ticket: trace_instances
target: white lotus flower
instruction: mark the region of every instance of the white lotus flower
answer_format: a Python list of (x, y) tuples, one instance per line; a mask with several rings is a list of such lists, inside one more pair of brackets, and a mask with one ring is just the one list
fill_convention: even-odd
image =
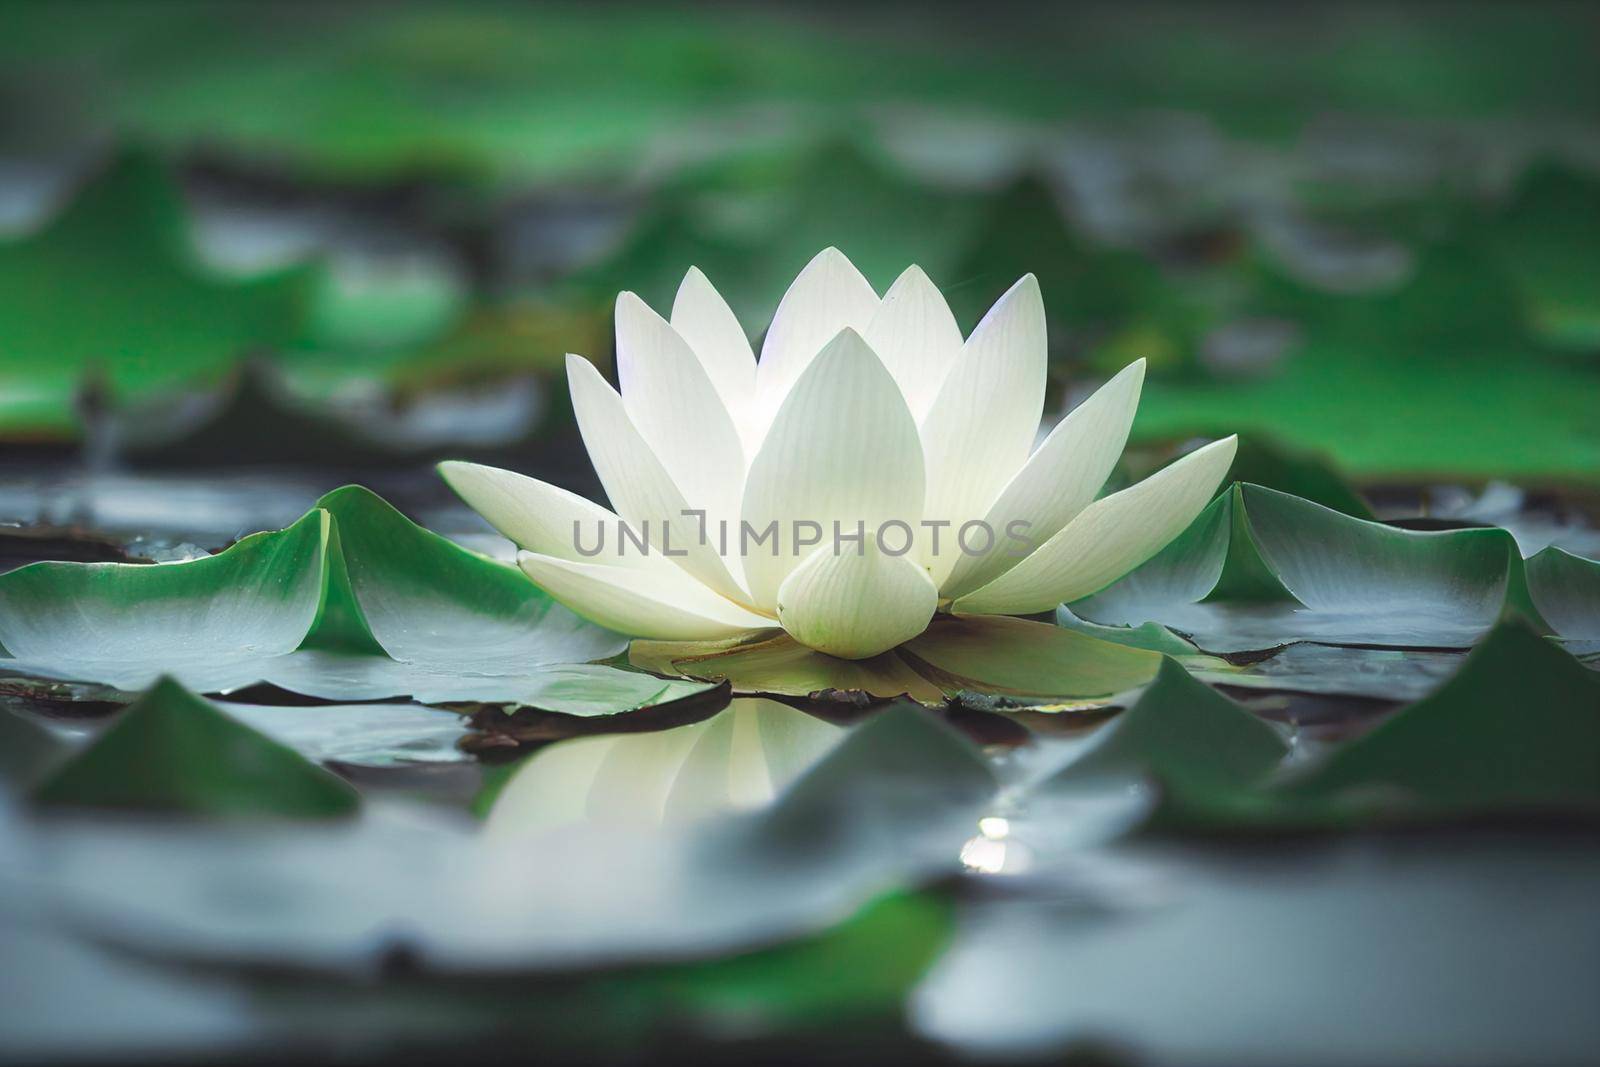
[[(1143, 383), (1143, 360), (1127, 367), (1069, 414), (1035, 449), (1046, 384), (1046, 318), (1035, 277), (1019, 279), (964, 341), (943, 296), (918, 267), (907, 268), (882, 299), (840, 251), (829, 248), (813, 259), (791, 285), (773, 318), (757, 362), (746, 334), (706, 276), (691, 268), (679, 289), (668, 322), (627, 291), (616, 302), (618, 394), (586, 358), (567, 356), (570, 395), (584, 441), (615, 513), (557, 487), (507, 471), (463, 462), (444, 462), (440, 472), (463, 499), (521, 548), (521, 569), (556, 598), (598, 624), (638, 637), (674, 640), (726, 640), (780, 627), (811, 649), (851, 659), (873, 656), (919, 635), (940, 610), (962, 615), (1028, 615), (1094, 593), (1153, 555), (1186, 528), (1212, 497), (1235, 454), (1233, 436), (1203, 447), (1130, 488), (1095, 499), (1124, 447)], [(617, 542), (619, 519), (652, 549)], [(753, 540), (776, 521), (778, 542)], [(601, 530), (612, 538), (593, 553)]]

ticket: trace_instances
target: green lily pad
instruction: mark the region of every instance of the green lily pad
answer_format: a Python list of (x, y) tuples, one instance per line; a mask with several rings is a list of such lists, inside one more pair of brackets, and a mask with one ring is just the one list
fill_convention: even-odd
[(1377, 649), (1296, 641), (1263, 658), (1239, 665), (1211, 661), (1202, 664), (1191, 657), (1182, 661), (1193, 676), (1211, 684), (1272, 691), (1359, 697), (1398, 702), (1419, 700), (1436, 689), (1459, 669), (1465, 653), (1414, 649)]
[[(683, 175), (656, 193), (650, 209), (618, 251), (572, 280), (574, 287), (606, 302), (622, 289), (637, 292), (648, 304), (666, 313), (689, 265), (698, 266), (716, 286), (746, 330), (758, 333), (771, 317), (793, 278), (818, 249), (832, 245), (841, 248), (879, 292), (884, 292), (909, 264), (919, 264), (935, 279), (963, 277), (955, 256), (977, 218), (975, 201), (919, 183), (850, 139), (839, 138), (743, 166), (724, 165)], [(1023, 271), (1017, 272), (994, 294), (997, 298)]]
[(1580, 809), (1600, 812), (1600, 677), (1521, 622), (1509, 622), (1496, 628), (1466, 659), (1460, 671), (1439, 690), (1282, 782), (1273, 793), (1295, 804), (1313, 803), (1332, 813), (1376, 817)]
[(1194, 656), (1197, 652), (1196, 647), (1190, 642), (1158, 623), (1148, 622), (1138, 626), (1103, 625), (1078, 618), (1063, 604), (1057, 609), (1056, 623), (1059, 627), (1105, 641), (1173, 656)]
[(589, 662), (614, 656), (626, 647), (625, 639), (594, 626), (562, 607), (510, 565), (488, 559), (417, 526), (369, 490), (350, 486), (327, 494), (307, 516), (285, 531), (253, 535), (214, 557), (167, 565), (39, 563), (0, 576), (0, 645), (12, 658), (0, 660), (0, 669), (138, 690), (166, 673), (199, 692), (225, 692), (261, 682), (334, 701), (414, 698), (428, 703), (471, 702), (532, 706), (574, 715), (613, 714), (693, 695), (712, 686)]
[(854, 840), (882, 848), (885, 837), (911, 852), (916, 838), (944, 837), (974, 825), (980, 808), (994, 797), (998, 781), (979, 751), (963, 736), (929, 712), (908, 701), (891, 704), (851, 730), (847, 738), (796, 780), (752, 825), (764, 842), (763, 848), (815, 848), (823, 839)]
[(1203, 650), (1222, 653), (1266, 649), (1301, 640), (1338, 644), (1424, 648), (1467, 648), (1487, 632), (1507, 605), (1532, 612), (1514, 538), (1501, 529), (1410, 531), (1358, 519), (1273, 490), (1245, 484), (1212, 504), (1182, 536), (1151, 560), (1102, 592), (1071, 605), (1072, 615), (1101, 624), (1131, 626), (1155, 621), (1188, 636)]
[(1234, 462), (1227, 476), (1227, 481), (1251, 483), (1295, 496), (1360, 519), (1372, 520), (1376, 518), (1369, 505), (1338, 470), (1329, 458), (1317, 452), (1292, 447), (1260, 433), (1240, 437)]
[(1552, 815), (1593, 817), (1600, 812), (1600, 678), (1519, 619), (1502, 623), (1464, 659), (1459, 671), (1432, 693), (1316, 761), (1288, 769), (1264, 783), (1224, 789), (1198, 788), (1179, 771), (1161, 780), (1161, 798), (1150, 825), (1196, 827), (1218, 830), (1328, 830), (1397, 822), (1428, 822), (1478, 816)]
[(72, 680), (100, 682), (129, 692), (144, 689), (168, 673), (196, 691), (219, 691), (258, 681), (262, 663), (298, 648), (317, 615), (327, 563), (325, 544), (332, 526), (329, 514), (315, 509), (286, 530), (251, 535), (220, 554), (191, 561), (157, 565), (47, 562), (35, 563), (0, 576), (0, 646), (11, 659), (0, 661), (0, 669)]
[(67, 761), (34, 789), (31, 797), (40, 806), (132, 809), (209, 816), (325, 818), (351, 815), (359, 808), (359, 796), (348, 783), (309, 761), (290, 748), (250, 728), (168, 678), (163, 678), (126, 710), (90, 746)]
[(945, 618), (900, 648), (897, 653), (948, 693), (970, 692), (1050, 699), (1106, 697), (1143, 685), (1155, 676), (1161, 660), (1154, 652), (1019, 618), (997, 616)]
[(629, 662), (640, 669), (712, 682), (731, 682), (735, 693), (750, 695), (771, 694), (801, 697), (832, 692), (861, 693), (878, 699), (905, 695), (925, 704), (942, 704), (946, 693), (910, 667), (894, 651), (863, 660), (844, 660), (818, 653), (781, 634), (774, 637), (742, 642), (684, 642), (633, 640), (629, 650)]
[(630, 663), (663, 674), (731, 683), (736, 693), (792, 695), (862, 694), (874, 698), (905, 696), (934, 707), (961, 693), (975, 693), (1051, 700), (1108, 696), (1141, 685), (1154, 675), (1159, 657), (1147, 650), (1023, 619), (992, 616), (958, 617), (940, 615), (924, 633), (893, 650), (865, 660), (843, 660), (807, 649), (784, 634), (752, 641), (695, 643), (635, 640), (630, 648)]
[[(1514, 288), (1504, 270), (1478, 245), (1454, 238), (1422, 251), (1414, 277), (1397, 291), (1353, 296), (1318, 293), (1277, 278), (1256, 279), (1258, 312), (1298, 323), (1303, 339), (1275, 373), (1241, 381), (1196, 381), (1192, 377), (1154, 375), (1145, 385), (1132, 439), (1161, 441), (1236, 432), (1246, 439), (1259, 434), (1326, 455), (1351, 475), (1365, 480), (1469, 479), (1553, 480), (1593, 485), (1600, 470), (1600, 439), (1591, 431), (1594, 385), (1590, 371), (1528, 339)], [(1515, 366), (1514, 388), (1507, 388), (1507, 366)]]
[(801, 1029), (849, 1027), (852, 1022), (897, 1016), (909, 992), (937, 958), (955, 930), (955, 912), (948, 899), (933, 893), (901, 893), (874, 900), (845, 922), (813, 938), (744, 956), (646, 971), (620, 978), (598, 980), (591, 992), (608, 1004), (651, 998), (669, 1020), (699, 1019), (712, 1026), (729, 1018), (763, 1026)]
[(983, 216), (952, 274), (964, 282), (948, 294), (958, 319), (969, 330), (1018, 277), (1031, 272), (1038, 276), (1050, 324), (1051, 344), (1061, 350), (1070, 341), (1095, 350), (1096, 368), (1111, 373), (1140, 357), (1148, 359), (1153, 369), (1170, 368), (1189, 359), (1206, 319), (1205, 309), (1187, 299), (1152, 259), (1130, 251), (1097, 247), (1070, 226), (1063, 214), (1059, 195), (1042, 177), (1028, 174), (990, 198)]
[[(316, 504), (332, 516), (340, 554), (330, 560), (330, 608), (337, 605), (344, 618), (324, 617), (307, 637), (307, 646), (369, 653), (373, 643), (396, 660), (465, 673), (522, 673), (533, 666), (549, 663), (582, 663), (622, 652), (626, 641), (579, 618), (527, 579), (516, 567), (491, 560), (412, 523), (376, 494), (356, 485), (329, 492)], [(334, 600), (347, 578), (354, 604)]]
[(0, 784), (13, 788), (25, 788), (70, 751), (70, 747), (39, 724), (0, 707)]
[(295, 828), (238, 825), (177, 826), (158, 822), (110, 826), (99, 820), (76, 820), (55, 828), (45, 891), (93, 933), (157, 959), (232, 966), (273, 966), (349, 977), (369, 975), (393, 944), (372, 931), (404, 928), (409, 957), (424, 976), (555, 974), (570, 982), (574, 971), (719, 958), (820, 934), (884, 894), (952, 871), (959, 846), (997, 786), (981, 753), (929, 711), (893, 705), (853, 729), (763, 809), (663, 826), (628, 826), (599, 821), (506, 840), (484, 835), (454, 813), (372, 803), (352, 825)]
[(1585, 641), (1600, 640), (1600, 562), (1571, 554), (1555, 546), (1546, 548), (1526, 561), (1526, 571), (1529, 594), (1539, 613), (1561, 637)]
[(1488, 244), (1503, 265), (1521, 302), (1528, 329), (1546, 342), (1584, 355), (1600, 351), (1600, 299), (1595, 280), (1600, 274), (1600, 182), (1573, 170), (1548, 164), (1529, 171), (1518, 184), (1513, 201), (1501, 214), (1487, 221)]
[(311, 274), (302, 268), (240, 282), (209, 275), (194, 260), (175, 181), (151, 155), (130, 150), (116, 157), (42, 230), (19, 241), (0, 244), (0, 396), (20, 398), (0, 405), (0, 430), (69, 436), (75, 429), (74, 396), (88, 380), (120, 402), (220, 375), (240, 356), (285, 345), (296, 336), (309, 295)]
[(1164, 657), (1156, 679), (1132, 706), (1101, 727), (1089, 750), (1038, 787), (1042, 795), (1079, 789), (1096, 780), (1157, 778), (1169, 786), (1177, 782), (1188, 792), (1235, 791), (1262, 780), (1281, 763), (1289, 749), (1274, 728), (1193, 677), (1173, 659)]

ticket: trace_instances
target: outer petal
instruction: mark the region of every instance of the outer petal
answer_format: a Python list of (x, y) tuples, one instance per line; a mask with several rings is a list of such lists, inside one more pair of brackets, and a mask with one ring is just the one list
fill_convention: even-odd
[(914, 417), (921, 418), (931, 406), (949, 372), (963, 352), (962, 333), (942, 294), (920, 267), (912, 265), (894, 282), (865, 330), (864, 338), (899, 384)]
[(777, 552), (751, 543), (743, 561), (753, 603), (765, 607), (775, 604), (780, 584), (800, 562), (792, 526), (796, 519), (820, 524), (825, 541), (831, 545), (834, 521), (846, 535), (855, 533), (859, 522), (872, 538), (882, 522), (899, 519), (915, 531), (922, 512), (924, 485), (923, 462), (916, 426), (892, 377), (855, 331), (847, 329), (834, 338), (810, 365), (788, 396), (750, 467), (743, 502), (743, 521), (758, 534), (775, 521), (778, 525)]
[(576, 418), (591, 460), (617, 514), (637, 530), (648, 533), (650, 545), (658, 550), (674, 552), (673, 561), (713, 590), (735, 600), (745, 600), (745, 594), (716, 551), (716, 536), (701, 542), (697, 520), (683, 514), (691, 506), (628, 415), (620, 396), (608, 385), (591, 363), (579, 356), (567, 356), (568, 381)]
[(1035, 438), (1042, 411), (1046, 378), (1046, 332), (1044, 310), (1036, 278), (1027, 274), (994, 305), (974, 331), (921, 424), (928, 483), (925, 519), (950, 522), (952, 528), (941, 538), (940, 553), (926, 557), (936, 581), (942, 582), (958, 561), (953, 534), (966, 521), (982, 517), (1027, 458)]
[[(585, 559), (576, 549), (579, 534), (584, 545), (593, 545), (603, 528), (608, 539), (614, 537), (619, 516), (599, 505), (559, 487), (510, 471), (468, 462), (448, 461), (438, 464), (439, 473), (463, 501), (519, 547), (545, 555), (576, 561)], [(615, 566), (640, 567), (671, 566), (663, 556), (652, 554), (603, 552), (588, 562)]]
[(632, 293), (623, 292), (616, 301), (618, 372), (624, 406), (633, 422), (692, 507), (706, 509), (712, 519), (736, 518), (744, 474), (744, 458), (741, 440), (729, 412), (696, 355), (676, 330)]
[(781, 301), (768, 330), (762, 348), (756, 383), (756, 408), (753, 421), (758, 429), (757, 438), (781, 407), (785, 397), (823, 347), (845, 328), (864, 331), (880, 304), (879, 298), (868, 282), (838, 249), (829, 247), (812, 259), (796, 278)]
[(1145, 362), (1142, 358), (1122, 370), (1063, 419), (1017, 473), (989, 509), (985, 520), (996, 535), (994, 550), (980, 555), (961, 555), (940, 590), (945, 597), (958, 596), (991, 580), (1018, 562), (1003, 550), (1008, 523), (1027, 522), (1027, 534), (1036, 545), (1051, 537), (1090, 504), (1114, 468), (1125, 445), (1135, 415), (1145, 371)]
[(671, 325), (688, 344), (706, 371), (727, 409), (737, 422), (747, 413), (755, 394), (756, 360), (748, 338), (736, 317), (713, 285), (698, 268), (691, 267), (680, 284), (671, 310)]
[(937, 590), (927, 572), (910, 556), (887, 556), (870, 545), (863, 551), (836, 552), (832, 544), (824, 544), (797, 567), (781, 585), (776, 610), (785, 630), (796, 640), (816, 650), (847, 659), (866, 658), (888, 650), (920, 634), (927, 627), (937, 607)]
[(1233, 461), (1237, 440), (1231, 436), (1193, 452), (1136, 485), (1094, 502), (1069, 524), (1023, 560), (991, 582), (955, 601), (952, 609), (959, 614), (1030, 614), (1094, 593), (1149, 558), (1184, 530), (1207, 504)]
[(520, 568), (536, 583), (575, 612), (610, 630), (641, 637), (675, 640), (704, 640), (734, 636), (774, 627), (774, 621), (748, 611), (714, 593), (675, 567), (636, 571), (524, 552), (517, 557)]

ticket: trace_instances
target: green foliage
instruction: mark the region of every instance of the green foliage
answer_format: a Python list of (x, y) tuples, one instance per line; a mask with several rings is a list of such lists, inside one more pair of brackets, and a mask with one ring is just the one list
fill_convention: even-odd
[(1344, 515), (1305, 500), (1258, 486), (1244, 485), (1215, 500), (1179, 538), (1145, 564), (1105, 590), (1070, 606), (1073, 616), (1099, 623), (1129, 626), (1155, 621), (1183, 633), (1208, 652), (1228, 652), (1273, 648), (1295, 639), (1335, 644), (1424, 648), (1465, 648), (1476, 642), (1507, 608), (1534, 615), (1515, 539), (1501, 529), (1410, 531)]
[(659, 678), (592, 662), (621, 652), (626, 640), (576, 617), (510, 566), (477, 555), (412, 523), (369, 490), (348, 486), (329, 494), (307, 516), (285, 531), (253, 535), (217, 556), (169, 565), (38, 563), (0, 577), (0, 643), (11, 658), (0, 664), (16, 672), (140, 689), (167, 673), (199, 692), (221, 691), (265, 681), (299, 693), (337, 701), (413, 697), (424, 702), (463, 701), (533, 706), (575, 715), (609, 714), (686, 697), (710, 688), (707, 684)]
[(195, 261), (177, 188), (163, 164), (147, 152), (129, 151), (116, 156), (81, 189), (62, 212), (37, 233), (0, 246), (0, 362), (1, 428), (56, 436), (69, 431), (75, 419), (73, 398), (81, 388), (99, 391), (104, 399), (127, 401), (218, 377), (240, 357), (282, 346), (295, 338), (311, 289), (312, 275), (303, 268), (244, 281), (229, 281), (207, 273)]
[(1256, 784), (1274, 770), (1289, 750), (1272, 728), (1235, 703), (1192, 678), (1176, 660), (1165, 658), (1156, 679), (1134, 704), (1101, 729), (1091, 749), (1039, 787), (1045, 796), (1108, 777), (1151, 777), (1188, 794), (1215, 791), (1228, 795)]
[(359, 797), (351, 786), (292, 750), (241, 723), (171, 679), (163, 678), (122, 713), (91, 745), (64, 763), (32, 791), (34, 803), (48, 807), (109, 808), (213, 817), (329, 818), (351, 815), (359, 808)]

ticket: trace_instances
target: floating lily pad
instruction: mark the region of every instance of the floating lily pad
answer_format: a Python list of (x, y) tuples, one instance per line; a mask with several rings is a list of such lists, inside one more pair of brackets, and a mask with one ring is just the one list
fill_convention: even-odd
[(1280, 764), (1289, 748), (1273, 727), (1192, 677), (1172, 658), (1164, 658), (1155, 682), (1128, 708), (1102, 727), (1088, 750), (1037, 788), (1042, 795), (1075, 790), (1104, 779), (1137, 780), (1154, 777), (1169, 785), (1180, 782), (1185, 791), (1240, 790), (1262, 780)]
[(25, 788), (70, 751), (69, 746), (54, 736), (41, 725), (0, 707), (0, 784), (13, 788)]
[(1349, 483), (1329, 458), (1317, 452), (1294, 448), (1263, 434), (1251, 434), (1240, 437), (1234, 462), (1227, 475), (1227, 481), (1251, 483), (1292, 495), (1357, 518), (1372, 520), (1376, 518), (1369, 504)]
[(1289, 769), (1265, 784), (1225, 790), (1193, 788), (1180, 772), (1167, 777), (1153, 824), (1233, 830), (1341, 829), (1382, 823), (1449, 820), (1475, 816), (1553, 815), (1592, 818), (1600, 811), (1600, 677), (1521, 621), (1503, 622), (1465, 658), (1459, 671), (1437, 690), (1318, 760)]
[(873, 902), (840, 925), (816, 937), (748, 956), (652, 971), (599, 983), (599, 995), (632, 1000), (648, 996), (660, 999), (673, 1017), (697, 1017), (712, 1025), (733, 1017), (766, 1027), (833, 1028), (858, 1020), (897, 1017), (908, 993), (936, 959), (954, 932), (954, 910), (947, 900), (932, 893), (897, 893)]
[[(1168, 440), (1236, 432), (1245, 438), (1261, 434), (1327, 455), (1352, 476), (1363, 479), (1540, 479), (1593, 485), (1600, 467), (1600, 440), (1591, 432), (1594, 385), (1589, 370), (1527, 339), (1514, 290), (1500, 267), (1480, 247), (1454, 240), (1423, 251), (1414, 277), (1396, 292), (1354, 296), (1320, 294), (1271, 281), (1261, 285), (1262, 312), (1298, 322), (1304, 340), (1284, 359), (1280, 372), (1243, 381), (1204, 381), (1155, 374), (1145, 385), (1132, 439)], [(1515, 388), (1507, 388), (1507, 368), (1515, 366)]]
[(214, 557), (168, 565), (40, 563), (0, 576), (0, 647), (11, 653), (0, 669), (137, 690), (166, 673), (199, 692), (225, 692), (265, 681), (310, 696), (339, 701), (415, 698), (429, 703), (468, 702), (534, 706), (573, 715), (611, 714), (691, 696), (712, 686), (590, 662), (624, 650), (626, 640), (586, 622), (562, 607), (513, 567), (477, 554), (415, 525), (370, 491), (350, 486), (326, 495), (312, 512), (286, 531), (253, 535)]
[(1574, 555), (1551, 545), (1526, 562), (1527, 582), (1531, 598), (1541, 615), (1561, 637), (1585, 641), (1600, 640), (1600, 562)]
[(359, 806), (359, 796), (349, 784), (303, 757), (295, 751), (242, 723), (165, 677), (126, 710), (91, 745), (68, 760), (33, 790), (32, 799), (41, 806), (130, 809), (208, 816), (322, 818), (351, 815)]
[(263, 663), (298, 648), (317, 615), (326, 567), (325, 542), (332, 525), (327, 512), (314, 510), (285, 530), (251, 535), (221, 554), (186, 562), (157, 565), (41, 562), (0, 575), (0, 645), (12, 659), (0, 661), (0, 669), (72, 680), (101, 682), (129, 692), (144, 689), (166, 674), (197, 691), (218, 691), (258, 681)]
[[(839, 138), (750, 164), (690, 172), (658, 190), (647, 213), (621, 247), (599, 264), (580, 273), (571, 284), (607, 303), (620, 290), (634, 291), (665, 314), (689, 266), (699, 266), (728, 302), (746, 331), (758, 334), (771, 318), (792, 279), (820, 247), (841, 247), (877, 290), (883, 293), (906, 267), (915, 262), (936, 279), (963, 277), (955, 256), (976, 221), (978, 202), (916, 181), (851, 139)], [(1025, 271), (1024, 267), (997, 289), (996, 298)]]
[(932, 715), (909, 706), (887, 708), (853, 730), (763, 810), (644, 828), (597, 822), (502, 840), (453, 813), (370, 803), (359, 820), (328, 827), (118, 825), (83, 819), (51, 825), (47, 864), (30, 874), (82, 929), (161, 959), (230, 966), (265, 965), (348, 975), (367, 975), (400, 944), (419, 972), (430, 974), (591, 973), (601, 967), (715, 958), (821, 933), (888, 891), (952, 871), (960, 841), (996, 788), (982, 755)]
[(1173, 852), (1073, 856), (1061, 879), (1077, 906), (1063, 904), (1061, 891), (974, 901), (960, 908), (957, 937), (912, 997), (910, 1015), (917, 1033), (951, 1046), (969, 1062), (1353, 1063), (1583, 1062), (1600, 1040), (1600, 1022), (1589, 1008), (1600, 996), (1592, 948), (1600, 932), (1594, 897), (1600, 862), (1585, 841), (1491, 838), (1440, 842), (1364, 840), (1344, 848)]
[(1545, 341), (1583, 355), (1600, 350), (1600, 306), (1594, 279), (1600, 275), (1600, 182), (1574, 170), (1546, 164), (1530, 171), (1519, 183), (1513, 200), (1503, 213), (1487, 222), (1488, 242), (1501, 261), (1521, 302), (1528, 328)]
[(1023, 619), (1001, 616), (946, 618), (900, 648), (897, 653), (950, 694), (971, 692), (1042, 698), (1105, 697), (1142, 685), (1154, 677), (1161, 661), (1156, 653)]
[(1281, 648), (1265, 658), (1238, 665), (1215, 661), (1200, 663), (1191, 658), (1183, 661), (1190, 674), (1212, 684), (1262, 690), (1359, 697), (1396, 702), (1416, 701), (1434, 691), (1460, 668), (1464, 652), (1408, 649), (1376, 649), (1298, 641)]
[(1060, 351), (1072, 344), (1090, 349), (1099, 369), (1111, 373), (1138, 358), (1146, 358), (1154, 369), (1171, 368), (1188, 360), (1208, 315), (1204, 308), (1186, 299), (1152, 259), (1131, 251), (1098, 247), (1070, 226), (1063, 213), (1060, 196), (1040, 175), (1026, 175), (992, 197), (953, 274), (965, 284), (951, 291), (952, 309), (969, 330), (1018, 277), (1031, 272), (1038, 276), (1050, 324), (1050, 343)]
[(858, 694), (875, 698), (906, 696), (927, 705), (939, 705), (964, 692), (1042, 699), (1107, 696), (1141, 685), (1154, 675), (1159, 659), (1153, 652), (1023, 619), (979, 616), (937, 618), (927, 631), (896, 649), (865, 660), (843, 660), (807, 649), (786, 635), (736, 643), (633, 641), (629, 661), (641, 668), (667, 674), (731, 683), (736, 693), (794, 695)]
[(807, 696), (832, 692), (859, 693), (876, 698), (907, 696), (926, 704), (943, 703), (945, 692), (912, 669), (894, 651), (863, 660), (844, 660), (818, 653), (782, 634), (771, 638), (733, 643), (636, 640), (630, 645), (629, 660), (635, 667), (659, 673), (732, 684), (735, 693)]
[(1312, 802), (1349, 815), (1404, 816), (1581, 809), (1600, 813), (1600, 678), (1522, 623), (1503, 624), (1466, 658), (1459, 673), (1435, 692), (1283, 782), (1273, 793), (1296, 803)]
[[(23, 398), (21, 405), (0, 404), (0, 429), (69, 436), (75, 429), (74, 395), (89, 379), (121, 401), (222, 374), (238, 357), (287, 344), (297, 332), (310, 294), (311, 274), (303, 268), (242, 282), (208, 275), (193, 257), (176, 183), (152, 155), (130, 150), (117, 156), (81, 189), (63, 212), (36, 234), (0, 246), (0, 396)], [(49, 384), (49, 397), (27, 397)]]
[(1204, 650), (1223, 653), (1271, 648), (1301, 639), (1336, 644), (1426, 648), (1467, 648), (1488, 631), (1506, 606), (1528, 605), (1520, 557), (1514, 539), (1502, 529), (1410, 531), (1358, 519), (1282, 493), (1247, 484), (1212, 503), (1185, 533), (1150, 561), (1104, 591), (1070, 606), (1074, 616), (1102, 624), (1131, 626), (1156, 621), (1192, 638)]
[[(374, 493), (353, 485), (326, 494), (317, 504), (333, 517), (340, 551), (338, 561), (330, 559), (334, 589), (342, 582), (337, 570), (344, 568), (361, 622), (375, 644), (398, 661), (467, 674), (521, 674), (547, 663), (581, 663), (618, 654), (626, 641), (579, 618), (532, 583), (514, 566), (490, 560), (412, 523)], [(329, 633), (333, 620), (324, 618), (306, 639), (311, 646), (368, 651), (360, 628), (352, 626), (342, 635)]]

